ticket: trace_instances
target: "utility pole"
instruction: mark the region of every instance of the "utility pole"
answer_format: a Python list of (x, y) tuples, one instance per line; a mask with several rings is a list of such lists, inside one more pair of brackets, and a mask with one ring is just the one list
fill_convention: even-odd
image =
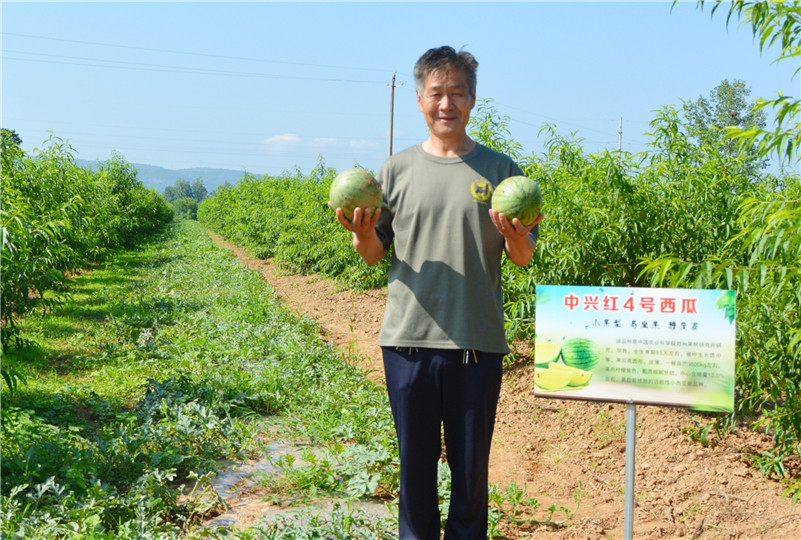
[(619, 120), (618, 142), (618, 152), (622, 151), (622, 115)]
[(394, 102), (395, 80), (396, 75), (397, 74), (393, 73), (390, 86), (391, 86), (390, 112), (389, 127), (389, 156), (392, 156), (393, 150), (393, 131), (394, 109)]

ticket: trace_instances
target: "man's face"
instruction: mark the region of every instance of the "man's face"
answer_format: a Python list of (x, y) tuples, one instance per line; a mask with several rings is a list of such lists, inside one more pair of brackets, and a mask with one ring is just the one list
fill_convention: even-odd
[(465, 134), (471, 110), (475, 103), (475, 94), (470, 90), (465, 73), (461, 70), (452, 68), (446, 71), (442, 70), (428, 74), (422, 93), (417, 93), (418, 107), (423, 114), (432, 135), (443, 139), (454, 138), (462, 138)]

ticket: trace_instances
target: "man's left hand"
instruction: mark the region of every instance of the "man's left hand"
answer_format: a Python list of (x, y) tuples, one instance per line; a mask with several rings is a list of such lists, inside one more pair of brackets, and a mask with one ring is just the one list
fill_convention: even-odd
[(519, 266), (525, 266), (530, 260), (535, 249), (536, 245), (529, 235), (530, 231), (544, 219), (544, 214), (540, 213), (536, 219), (529, 226), (524, 226), (518, 218), (514, 218), (510, 221), (506, 215), (490, 208), (489, 212), (491, 219), (496, 228), (505, 237), (505, 250), (511, 261)]
[(540, 213), (533, 223), (528, 226), (523, 225), (517, 217), (510, 222), (506, 215), (490, 208), (489, 213), (491, 218), (498, 231), (508, 240), (512, 240), (521, 239), (526, 236), (538, 224), (544, 219), (544, 214)]

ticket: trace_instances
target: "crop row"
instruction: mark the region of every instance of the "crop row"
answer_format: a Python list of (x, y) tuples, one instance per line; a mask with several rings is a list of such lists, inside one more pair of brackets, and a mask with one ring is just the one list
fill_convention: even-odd
[[(223, 466), (218, 460), (268, 456), (272, 439), (322, 446), (322, 442), (348, 440), (347, 449), (340, 445), (318, 464), (315, 481), (342, 496), (349, 492), (380, 482), (386, 491), (397, 490), (391, 420), (385, 395), (318, 335), (317, 328), (307, 319), (298, 318), (282, 306), (272, 290), (225, 251), (215, 247), (199, 223), (181, 219), (148, 242), (112, 254), (99, 266), (72, 279), (70, 296), (45, 317), (25, 317), (19, 327), (34, 345), (15, 349), (3, 357), (24, 369), (26, 380), (11, 397), (4, 388), (0, 453), (0, 535), (4, 538), (160, 539), (190, 537), (208, 511), (212, 515), (223, 507), (210, 479)], [(211, 531), (198, 530), (197, 538), (219, 537)], [(279, 495), (289, 498), (292, 486), (281, 485)]]
[(4, 348), (18, 338), (15, 320), (36, 308), (49, 309), (58, 301), (69, 274), (103, 258), (110, 250), (123, 246), (130, 246), (163, 227), (173, 219), (173, 208), (154, 190), (148, 190), (136, 177), (136, 170), (120, 156), (115, 155), (94, 171), (79, 167), (74, 161), (70, 147), (53, 136), (45, 148), (29, 155), (13, 142), (4, 137), (2, 145), (2, 290), (2, 340)]

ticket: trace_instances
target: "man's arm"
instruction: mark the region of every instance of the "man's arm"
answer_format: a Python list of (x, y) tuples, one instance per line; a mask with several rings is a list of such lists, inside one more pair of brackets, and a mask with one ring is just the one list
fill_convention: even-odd
[(369, 265), (377, 264), (384, 256), (386, 251), (383, 244), (377, 234), (375, 228), (381, 213), (381, 208), (377, 209), (374, 216), (369, 208), (365, 209), (359, 208), (354, 209), (352, 221), (347, 221), (341, 208), (336, 208), (336, 215), (337, 219), (342, 226), (353, 233), (353, 246), (365, 262)]
[(515, 264), (521, 267), (527, 265), (530, 261), (536, 248), (536, 242), (528, 233), (543, 220), (544, 214), (541, 213), (534, 222), (527, 227), (523, 226), (519, 219), (514, 218), (511, 223), (505, 215), (491, 208), (489, 211), (492, 220), (498, 230), (504, 237), (505, 241), (504, 248), (508, 258)]

